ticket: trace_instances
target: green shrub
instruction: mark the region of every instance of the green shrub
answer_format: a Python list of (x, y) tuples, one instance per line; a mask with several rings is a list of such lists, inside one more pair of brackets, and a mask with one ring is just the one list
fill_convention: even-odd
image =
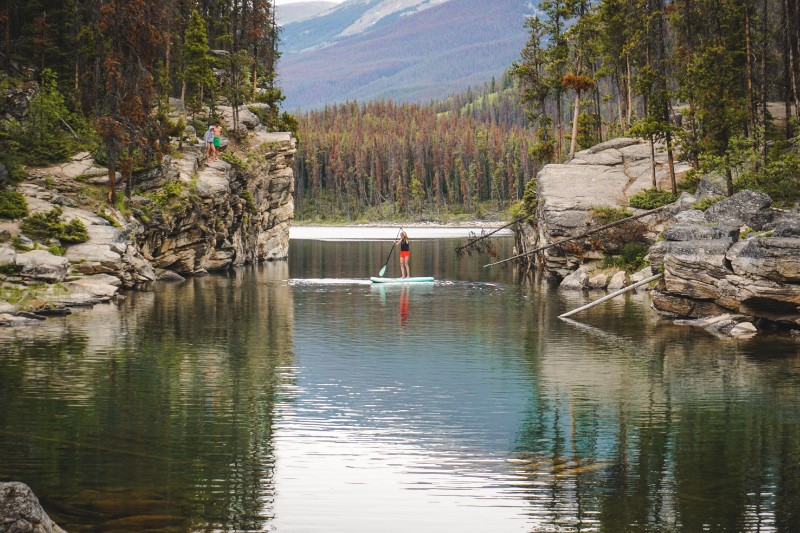
[(674, 202), (678, 199), (676, 195), (669, 191), (656, 189), (654, 188), (632, 196), (629, 200), (629, 205), (634, 208), (647, 210), (654, 209)]
[(22, 270), (22, 266), (19, 266), (14, 263), (9, 263), (0, 265), (0, 275), (5, 276), (14, 276), (18, 274)]
[(624, 245), (622, 253), (622, 257), (625, 264), (630, 266), (637, 270), (639, 270), (644, 267), (644, 259), (649, 251), (649, 248), (647, 244), (640, 242), (631, 242)]
[(536, 179), (532, 177), (525, 186), (522, 199), (521, 210), (532, 216), (535, 213), (538, 206), (537, 183)]
[[(122, 227), (118, 221), (112, 216), (102, 211), (97, 210), (99, 211), (95, 211), (95, 214), (99, 217), (105, 220), (110, 223), (113, 227), (120, 228)], [(119, 198), (117, 201), (119, 202)]]
[(708, 208), (724, 199), (724, 197), (713, 197), (709, 196), (704, 198), (695, 204), (694, 208), (703, 211), (707, 210)]
[(20, 219), (26, 217), (28, 214), (28, 207), (24, 196), (16, 191), (6, 189), (8, 190), (0, 190), (0, 218), (11, 219)]
[(647, 266), (645, 258), (649, 250), (648, 245), (642, 242), (636, 241), (624, 244), (621, 254), (616, 256), (607, 255), (602, 258), (601, 265), (604, 268), (616, 268), (624, 270), (629, 273), (636, 272)]
[(770, 162), (763, 169), (759, 188), (770, 196), (777, 206), (790, 207), (800, 199), (800, 157), (796, 154), (792, 153)]
[(148, 196), (150, 196), (155, 204), (162, 208), (166, 207), (174, 201), (182, 196), (183, 187), (180, 181), (170, 181), (163, 186), (161, 190)]
[(81, 221), (76, 218), (73, 219), (63, 226), (63, 229), (57, 237), (60, 241), (73, 244), (85, 242), (89, 239), (87, 229)]
[(19, 251), (26, 252), (31, 250), (31, 248), (23, 244), (21, 239), (17, 236), (15, 236), (12, 240), (12, 245), (15, 250)]
[(627, 209), (607, 206), (594, 206), (589, 210), (592, 217), (595, 221), (601, 224), (607, 224), (621, 220), (628, 217), (633, 216), (633, 213)]
[(36, 213), (24, 219), (20, 225), (22, 232), (26, 235), (34, 239), (42, 241), (47, 241), (54, 238), (66, 243), (80, 243), (88, 240), (88, 233), (84, 224), (79, 219), (74, 219), (65, 224), (61, 217), (62, 213), (61, 209), (57, 207), (46, 213)]
[(56, 256), (62, 256), (65, 254), (66, 250), (64, 247), (57, 244), (53, 244), (48, 248), (48, 252)]
[(691, 194), (694, 194), (698, 187), (700, 181), (703, 175), (699, 170), (695, 169), (690, 169), (686, 174), (683, 180), (680, 181), (677, 185), (678, 190), (687, 192)]
[(255, 200), (251, 191), (245, 189), (240, 194), (241, 198), (245, 201), (245, 207), (248, 212), (253, 213), (256, 211)]
[(224, 161), (228, 163), (233, 167), (238, 170), (242, 170), (246, 169), (246, 162), (234, 154), (229, 152), (222, 152), (219, 157)]
[(21, 164), (32, 165), (45, 165), (65, 160), (73, 153), (85, 147), (87, 143), (93, 142), (96, 137), (84, 118), (68, 108), (66, 99), (58, 90), (56, 75), (51, 69), (44, 69), (41, 74), (42, 80), (39, 92), (32, 98), (27, 115), (20, 121), (10, 120), (5, 122), (2, 128), (4, 135), (10, 142), (10, 150)]

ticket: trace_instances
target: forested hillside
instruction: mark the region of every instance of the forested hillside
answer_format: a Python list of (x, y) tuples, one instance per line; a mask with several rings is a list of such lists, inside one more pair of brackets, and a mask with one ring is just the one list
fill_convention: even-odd
[(665, 144), (671, 160), (687, 160), (696, 169), (685, 186), (702, 174), (717, 173), (728, 192), (747, 187), (765, 189), (779, 204), (792, 205), (800, 196), (800, 158), (795, 150), (800, 77), (800, 2), (768, 0), (684, 3), (661, 0), (545, 0), (538, 17), (528, 19), (529, 40), (510, 70), (515, 80), (505, 76), (480, 89), (471, 89), (425, 106), (377, 102), (331, 106), (305, 115), (301, 121), (303, 145), (298, 156), (297, 191), (301, 217), (336, 216), (350, 218), (449, 211), (478, 212), (482, 201), (497, 206), (521, 198), (525, 186), (543, 164), (571, 159), (576, 151), (617, 136), (636, 136)]
[[(360, 104), (353, 102), (306, 113), (300, 117), (301, 144), (295, 160), (296, 178), (297, 218), (311, 220), (348, 220), (381, 219), (422, 216), (444, 218), (449, 214), (468, 213), (479, 216), (488, 210), (497, 211), (509, 207), (509, 202), (521, 198), (525, 187), (537, 170), (529, 155), (531, 138), (522, 127), (514, 124), (515, 119), (504, 121), (493, 119), (502, 116), (512, 117), (514, 110), (490, 104), (490, 96), (470, 91), (475, 101), (469, 102), (458, 96), (436, 105), (399, 104), (383, 101)], [(472, 113), (482, 116), (481, 120), (474, 119)]]
[[(39, 0), (30, 2), (6, 2), (0, 10), (0, 84), (5, 96), (0, 124), (0, 161), (18, 178), (23, 165), (41, 165), (60, 161), (80, 150), (91, 150), (97, 159), (108, 164), (111, 196), (115, 195), (114, 177), (118, 171), (129, 185), (132, 171), (156, 164), (170, 150), (169, 137), (181, 137), (187, 124), (194, 122), (201, 135), (209, 121), (216, 119), (215, 105), (224, 100), (234, 107), (255, 100), (269, 104), (269, 113), (275, 129), (287, 128), (277, 110), (283, 96), (274, 84), (277, 55), (277, 32), (271, 0), (163, 0), (156, 2), (141, 0)], [(181, 108), (177, 122), (170, 102)]]
[[(796, 152), (788, 149), (794, 141), (800, 90), (800, 3), (795, 0), (699, 0), (691, 2), (660, 0), (547, 0), (540, 3), (541, 15), (528, 21), (529, 40), (513, 70), (522, 83), (523, 94), (537, 137), (533, 157), (543, 163), (571, 158), (577, 148), (617, 135), (635, 135), (666, 143), (670, 156), (681, 156), (703, 172), (722, 172), (729, 193), (736, 188), (750, 186), (762, 187), (775, 198), (789, 201), (798, 197), (800, 165)], [(771, 100), (783, 102), (779, 112), (785, 118), (777, 128), (768, 111)]]

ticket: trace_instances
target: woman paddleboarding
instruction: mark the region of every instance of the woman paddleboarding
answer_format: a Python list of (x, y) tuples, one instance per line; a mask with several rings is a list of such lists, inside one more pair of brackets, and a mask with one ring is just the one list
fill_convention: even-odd
[(408, 264), (410, 255), (410, 245), (407, 233), (401, 229), (399, 240), (395, 241), (395, 245), (399, 243), (400, 245), (400, 259), (401, 279), (410, 278), (410, 272)]

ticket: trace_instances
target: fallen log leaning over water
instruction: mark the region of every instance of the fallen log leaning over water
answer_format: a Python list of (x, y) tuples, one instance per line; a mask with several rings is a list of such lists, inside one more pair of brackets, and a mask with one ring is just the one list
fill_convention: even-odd
[(566, 318), (575, 314), (581, 311), (586, 310), (610, 299), (653, 281), (661, 277), (662, 273), (659, 273), (626, 287), (621, 289), (583, 306), (558, 316), (558, 318)]
[(507, 262), (551, 248), (568, 242), (586, 237), (594, 233), (619, 225), (628, 221), (635, 220), (655, 213), (662, 210), (666, 207), (672, 204), (668, 204), (623, 219), (600, 226), (582, 234), (545, 245), (537, 248), (508, 258), (500, 261), (484, 265), (483, 268), (486, 268)]
[(497, 233), (502, 230), (507, 228), (531, 216), (530, 214), (525, 214), (520, 216), (508, 223), (488, 233), (482, 235), (470, 241), (463, 245), (458, 246), (456, 249), (457, 256), (460, 257), (464, 254), (470, 254), (474, 249), (476, 252), (477, 243)]

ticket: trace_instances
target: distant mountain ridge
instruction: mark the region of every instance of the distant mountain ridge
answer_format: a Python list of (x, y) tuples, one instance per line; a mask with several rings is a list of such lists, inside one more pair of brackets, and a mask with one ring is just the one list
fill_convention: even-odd
[(313, 1), (309, 2), (296, 2), (285, 4), (276, 4), (275, 7), (276, 18), (279, 25), (283, 26), (305, 20), (334, 7), (338, 3), (329, 1)]
[[(286, 98), (285, 107), (290, 110), (315, 108), (348, 100), (391, 99), (403, 101), (426, 101), (445, 97), (470, 85), (480, 85), (505, 71), (518, 56), (527, 39), (525, 17), (535, 13), (534, 4), (527, 0), (396, 0), (390, 4), (398, 9), (377, 18), (375, 10), (387, 5), (386, 0), (350, 0), (318, 16), (286, 27), (284, 55), (279, 63), (278, 72)], [(363, 27), (368, 18), (370, 30), (343, 36), (345, 30)]]
[(341, 40), (376, 28), (402, 16), (415, 13), (450, 0), (345, 0), (320, 16), (304, 19), (292, 24), (287, 23), (282, 32), (281, 41), (283, 52), (288, 54), (330, 45)]

